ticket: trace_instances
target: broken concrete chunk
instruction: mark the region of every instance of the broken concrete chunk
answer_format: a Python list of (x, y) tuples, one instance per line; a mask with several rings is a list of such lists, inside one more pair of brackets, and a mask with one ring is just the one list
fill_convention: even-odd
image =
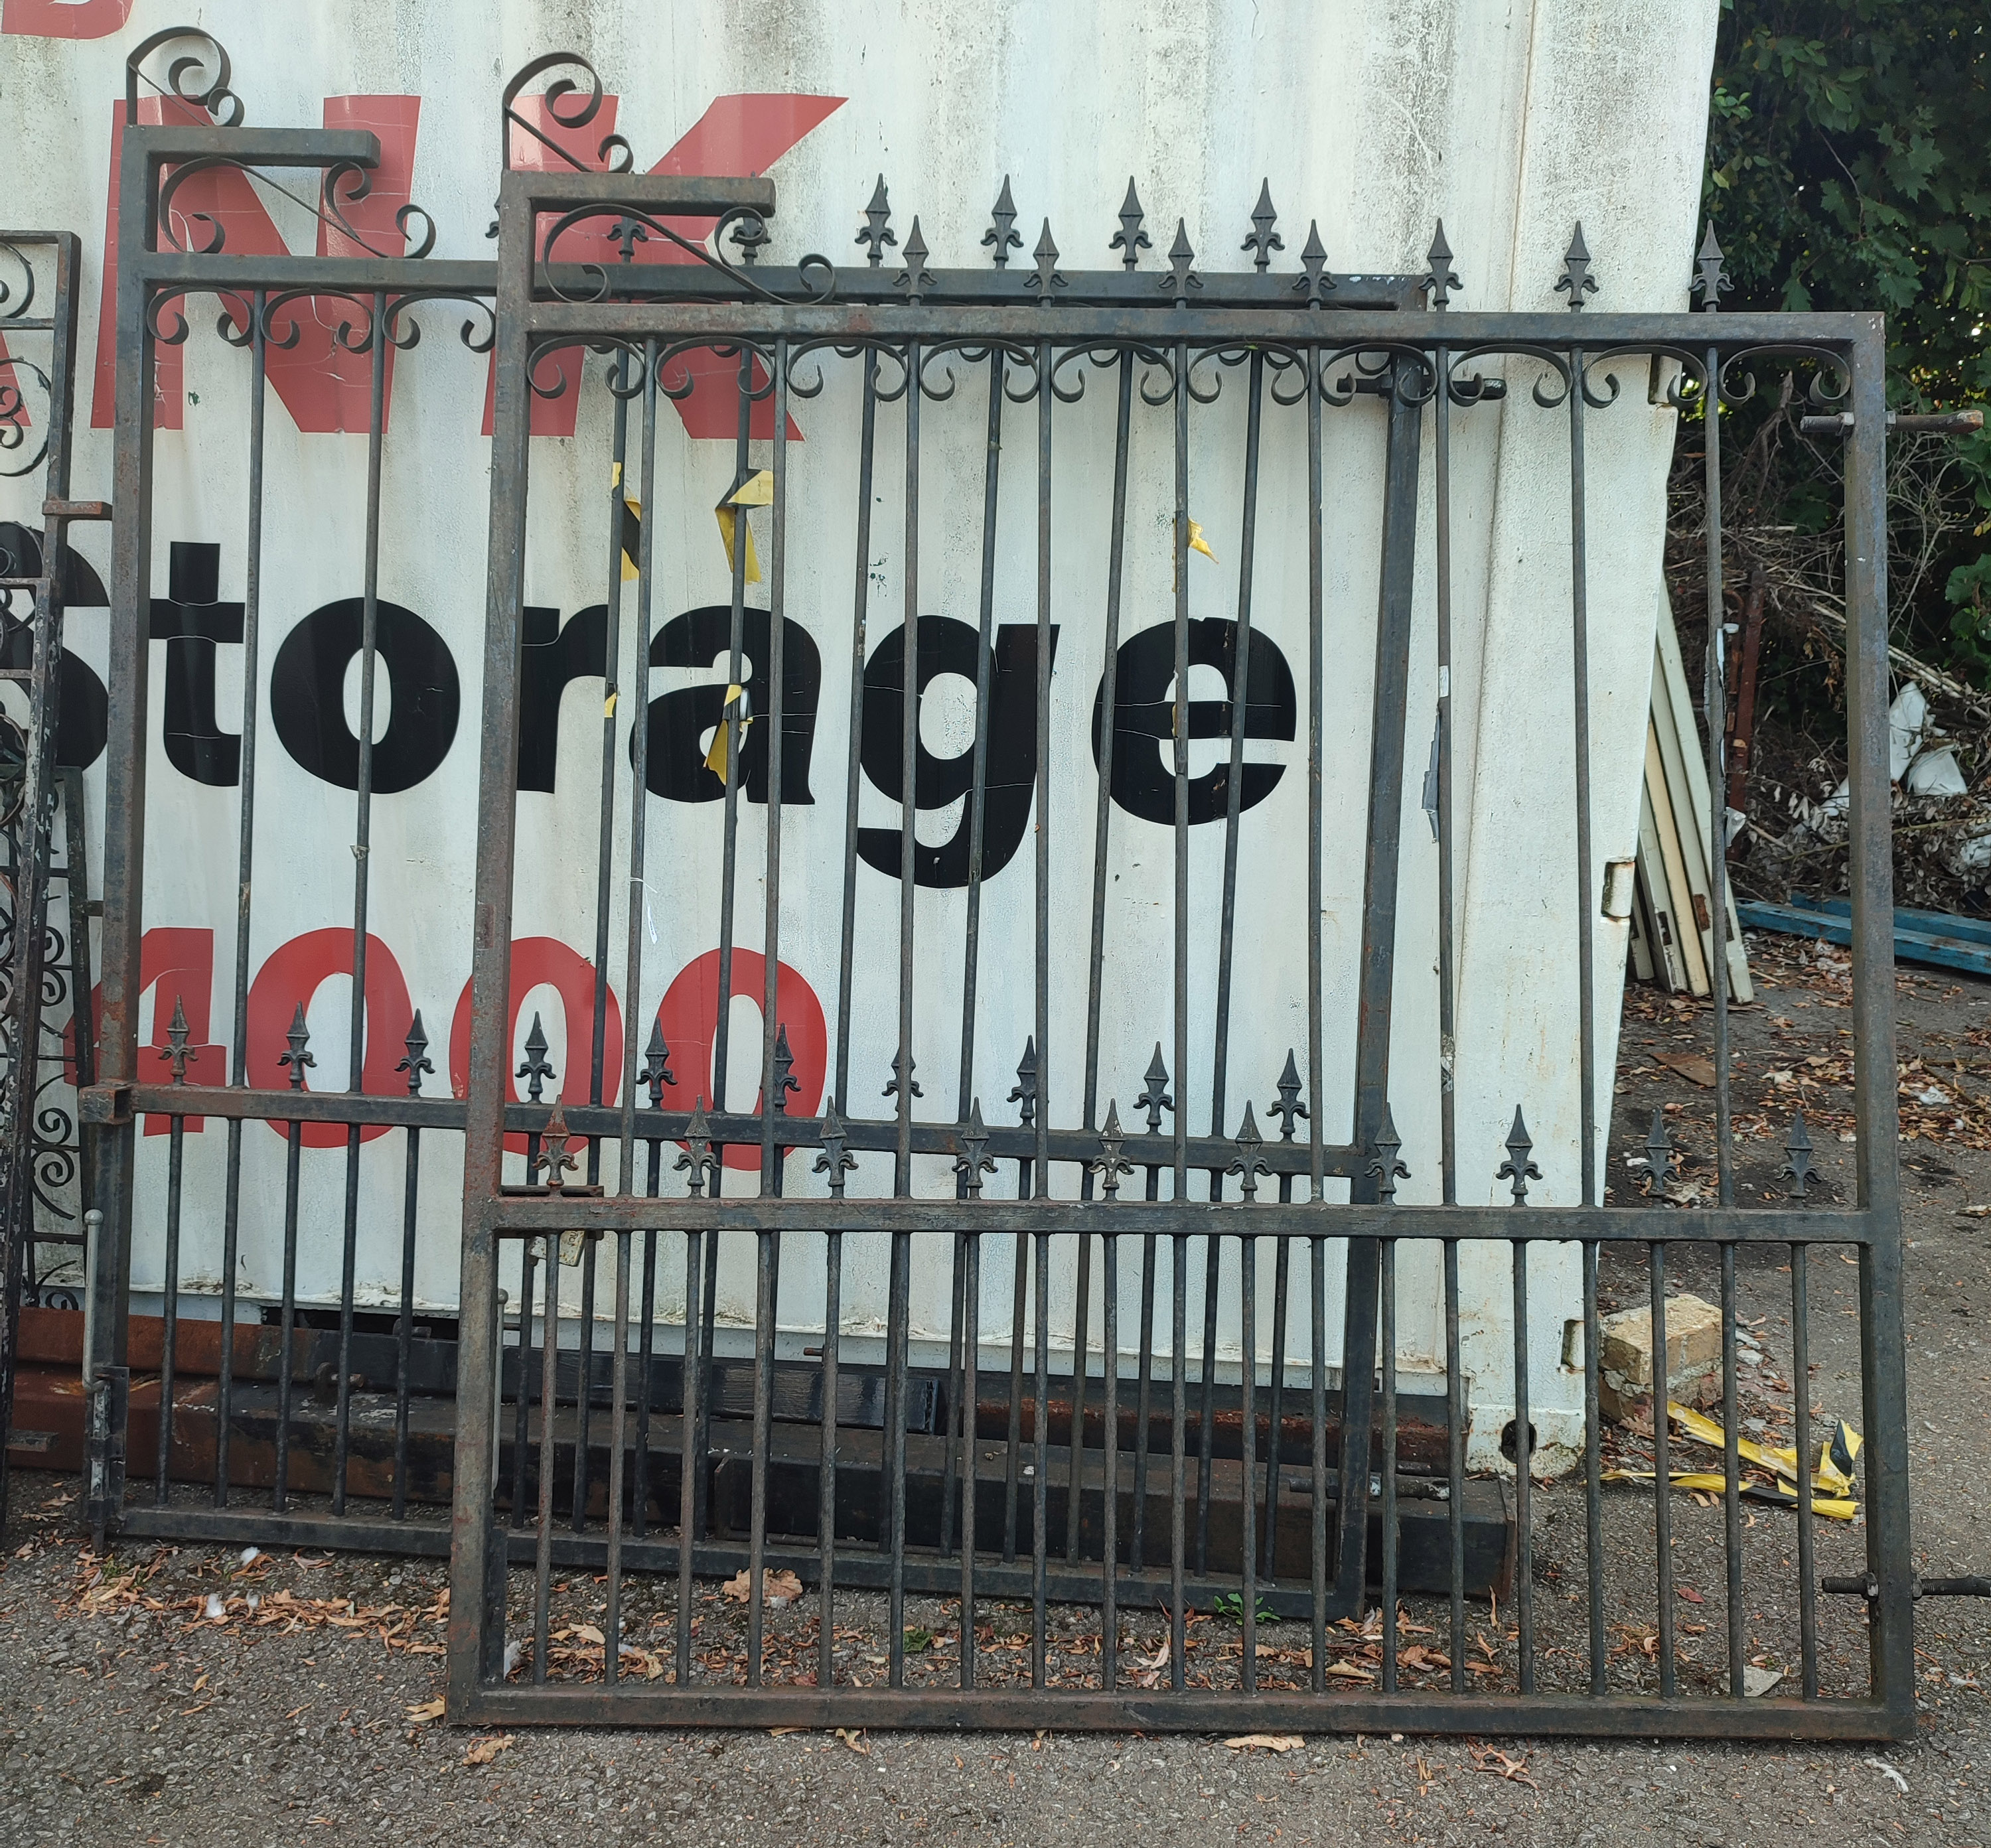
[[(1654, 1370), (1651, 1316), (1649, 1306), (1625, 1310), (1603, 1319), (1600, 1326), (1600, 1406), (1605, 1418), (1651, 1430)], [(1690, 1294), (1669, 1298), (1666, 1304), (1666, 1396), (1694, 1408), (1712, 1405), (1720, 1399), (1721, 1316), (1717, 1307)]]

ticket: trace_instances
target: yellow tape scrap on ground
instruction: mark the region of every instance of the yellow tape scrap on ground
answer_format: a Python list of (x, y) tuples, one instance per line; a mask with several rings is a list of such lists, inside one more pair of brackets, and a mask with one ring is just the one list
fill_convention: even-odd
[[(1831, 1438), (1821, 1445), (1812, 1479), (1812, 1512), (1827, 1518), (1850, 1521), (1857, 1512), (1854, 1467), (1863, 1441), (1858, 1432), (1840, 1420)], [(1738, 1493), (1745, 1499), (1784, 1507), (1798, 1507), (1799, 1459), (1795, 1448), (1772, 1449), (1745, 1438), (1737, 1438), (1737, 1458), (1775, 1475), (1775, 1483), (1738, 1482)], [(1718, 1422), (1693, 1409), (1669, 1400), (1669, 1418), (1690, 1438), (1725, 1452), (1727, 1440), (1725, 1428)], [(1714, 1494), (1726, 1492), (1725, 1472), (1673, 1471), (1668, 1476), (1672, 1487)], [(1652, 1483), (1656, 1472), (1650, 1470), (1618, 1469), (1603, 1473), (1602, 1481)]]
[[(1843, 1421), (1837, 1421), (1831, 1438), (1822, 1445), (1813, 1476), (1813, 1486), (1835, 1497), (1850, 1497), (1855, 1491), (1854, 1465), (1863, 1442), (1860, 1434)], [(1795, 1448), (1773, 1450), (1744, 1438), (1737, 1440), (1737, 1454), (1795, 1486), (1799, 1478), (1799, 1462)], [(1722, 1424), (1699, 1412), (1669, 1400), (1668, 1405), (1669, 1418), (1689, 1436), (1713, 1448), (1726, 1450), (1727, 1434)]]

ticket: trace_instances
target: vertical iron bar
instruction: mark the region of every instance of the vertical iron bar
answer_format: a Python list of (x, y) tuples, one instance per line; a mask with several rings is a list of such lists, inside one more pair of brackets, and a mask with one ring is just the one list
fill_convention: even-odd
[[(243, 655), (243, 696), (240, 725), (237, 907), (232, 1006), (230, 1084), (247, 1085), (247, 1030), (246, 999), (249, 985), (256, 757), (260, 702), (259, 652), (267, 366), (264, 291), (252, 296), (250, 337), (250, 446)], [(220, 1344), (216, 1411), (215, 1506), (228, 1506), (234, 1389), (233, 1333), (237, 1285), (243, 1120), (231, 1118), (227, 1124), (223, 1234)]]
[[(1200, 1353), (1200, 1397), (1198, 1438), (1197, 1511), (1196, 1569), (1199, 1575), (1207, 1574), (1210, 1511), (1213, 1482), (1218, 1305), (1220, 1295), (1221, 1242), (1214, 1234), (1204, 1238), (1206, 1257), (1203, 1336)], [(1220, 1170), (1212, 1170), (1211, 1183), (1213, 1196), (1220, 1189)]]
[[(1325, 1167), (1322, 918), (1322, 907), (1324, 642), (1323, 480), (1321, 348), (1311, 342), (1307, 348), (1308, 541), (1309, 705), (1308, 708), (1307, 961), (1309, 1096), (1312, 1101), (1309, 1129), (1310, 1198), (1317, 1202), (1324, 1199)], [(1316, 1378), (1323, 1363), (1324, 1347), (1317, 1342), (1312, 1356)], [(1322, 1504), (1316, 1481), (1315, 1506), (1317, 1516)]]
[[(1053, 637), (1052, 621), (1052, 442), (1054, 388), (1052, 347), (1047, 341), (1039, 344), (1036, 362), (1039, 441), (1035, 712), (1034, 916), (1035, 919), (1034, 1034), (1037, 1053), (1034, 1178), (1037, 1198), (1050, 1193), (1049, 1134), (1051, 1112), (1051, 1077), (1055, 1068), (1050, 1030), (1050, 691)], [(1040, 1328), (1040, 1352), (1047, 1332)], [(1047, 1280), (1040, 1275), (1040, 1298)]]
[[(1012, 1564), (1016, 1556), (1022, 1430), (1023, 1379), (1029, 1272), (1029, 1243), (1024, 1234), (1013, 1234), (1014, 1247), (1007, 1441), (1006, 1448), (1003, 1561)], [(1027, 1163), (1020, 1165), (1019, 1196), (1028, 1193)]]
[[(184, 1118), (177, 1115), (170, 1118), (167, 1212), (165, 1241), (161, 1369), (155, 1505), (163, 1507), (167, 1503), (173, 1425), (183, 1166)], [(25, 1081), (36, 1050), (25, 1046), (19, 1051), (15, 1082)], [(26, 930), (29, 921), (16, 915), (15, 928)]]
[(533, 1322), (538, 1240), (521, 1241), (519, 1329), (519, 1332), (517, 1386), (515, 1407), (512, 1508), (512, 1525), (523, 1526), (526, 1518), (526, 1499), (529, 1452), (529, 1431), (532, 1392)]
[(1077, 1289), (1074, 1310), (1072, 1368), (1072, 1400), (1067, 1453), (1067, 1560), (1075, 1565), (1080, 1558), (1086, 1398), (1088, 1370), (1091, 1240), (1082, 1234), (1077, 1237)]
[[(412, 1125), (408, 1130), (405, 1166), (400, 1309), (396, 1329), (396, 1385), (392, 1513), (393, 1520), (405, 1519), (414, 1306), (416, 1240), (418, 1217), (420, 1128)], [(494, 1403), (493, 1418), (499, 1415)]]
[(1453, 740), (1452, 675), (1452, 542), (1449, 499), (1452, 355), (1449, 348), (1440, 344), (1433, 354), (1437, 372), (1435, 417), (1438, 775), (1438, 935), (1441, 1201), (1447, 1205), (1457, 1203), (1455, 1099), (1455, 984), (1453, 934)]
[(1397, 1681), (1399, 1540), (1397, 1522), (1397, 1448), (1398, 1416), (1396, 1358), (1396, 1239), (1382, 1240), (1379, 1251), (1381, 1391), (1382, 1686), (1385, 1693), (1395, 1692)]
[(1600, 1317), (1598, 1296), (1600, 1241), (1586, 1239), (1582, 1244), (1584, 1365), (1586, 1569), (1591, 1692), (1600, 1696), (1607, 1691), (1608, 1659), (1605, 1627), (1601, 1496)]
[(1512, 1246), (1515, 1430), (1516, 1560), (1515, 1574), (1515, 1605), (1517, 1620), (1520, 1690), (1524, 1696), (1533, 1693), (1535, 1683), (1532, 1513), (1532, 1439), (1528, 1336), (1527, 1242), (1516, 1238)]
[(691, 1680), (691, 1638), (694, 1600), (694, 1559), (698, 1521), (703, 1503), (699, 1486), (704, 1472), (704, 1453), (694, 1447), (696, 1432), (700, 1429), (701, 1369), (699, 1364), (699, 1336), (696, 1316), (701, 1278), (703, 1234), (695, 1230), (686, 1233), (685, 1307), (680, 1380), (680, 1506), (677, 1556), (677, 1590), (676, 1635), (676, 1683), (682, 1690)]
[(832, 1230), (826, 1235), (825, 1284), (822, 1365), (818, 1548), (820, 1559), (818, 1688), (827, 1690), (834, 1685), (834, 1584), (836, 1556), (836, 1467), (842, 1233)]
[(1119, 1501), (1118, 1233), (1108, 1231), (1101, 1239), (1104, 1379), (1104, 1453), (1102, 1461), (1101, 1641), (1102, 1690), (1112, 1693), (1118, 1683), (1117, 1591), (1118, 1564)]
[(1459, 1241), (1448, 1237), (1441, 1242), (1446, 1349), (1448, 1463), (1448, 1525), (1450, 1544), (1448, 1650), (1452, 1691), (1463, 1692), (1466, 1685), (1465, 1656), (1464, 1497), (1465, 1476), (1466, 1397), (1463, 1374), (1460, 1315)]
[(977, 1543), (978, 1508), (977, 1434), (975, 1416), (978, 1391), (978, 1363), (981, 1234), (972, 1230), (965, 1235), (964, 1277), (963, 1389), (958, 1427), (960, 1514), (961, 1600), (958, 1656), (960, 1686), (965, 1690), (975, 1686), (975, 1557)]
[(1655, 1241), (1649, 1248), (1650, 1312), (1652, 1360), (1652, 1402), (1655, 1477), (1655, 1522), (1658, 1573), (1658, 1618), (1660, 1688), (1663, 1698), (1672, 1699), (1677, 1691), (1673, 1635), (1672, 1539), (1671, 1532), (1669, 1430), (1666, 1404), (1671, 1372), (1666, 1330), (1666, 1244)]
[(1789, 1247), (1792, 1304), (1792, 1379), (1794, 1388), (1794, 1444), (1796, 1453), (1801, 1663), (1802, 1697), (1815, 1700), (1818, 1693), (1816, 1589), (1812, 1456), (1812, 1411), (1809, 1376), (1809, 1330), (1808, 1247), (1800, 1242)]
[(557, 1404), (558, 1332), (561, 1285), (556, 1235), (545, 1239), (545, 1306), (542, 1343), (539, 1489), (535, 1567), (533, 1683), (543, 1686), (549, 1673), (550, 1617)]
[(858, 477), (856, 567), (852, 626), (839, 995), (836, 1043), (836, 1095), (849, 1108), (849, 1057), (854, 956), (858, 822), (860, 791), (865, 662), (870, 563), (870, 528), (876, 415), (877, 349), (865, 348)]
[(1594, 910), (1599, 901), (1593, 887), (1590, 803), (1590, 769), (1587, 605), (1587, 523), (1584, 439), (1585, 384), (1583, 349), (1577, 348), (1570, 353), (1570, 461), (1571, 504), (1571, 656), (1573, 686), (1577, 951), (1581, 1200), (1585, 1206), (1596, 1205), (1596, 1104)]
[(298, 1206), (302, 1123), (294, 1119), (288, 1126), (277, 1393), (277, 1424), (272, 1510), (281, 1514), (287, 1509), (294, 1355)]
[[(1727, 1649), (1730, 1694), (1737, 1700), (1744, 1697), (1745, 1613), (1743, 1606), (1742, 1529), (1740, 1503), (1740, 1407), (1734, 1332), (1736, 1317), (1734, 1244), (1724, 1241), (1720, 1246), (1724, 1448), (1724, 1518), (1727, 1590)], [(1656, 1349), (1655, 1398), (1662, 1395)], [(1724, 785), (1711, 786), (1718, 797)]]
[(573, 1532), (584, 1532), (590, 1482), (591, 1424), (596, 1268), (601, 1234), (590, 1232), (582, 1240), (580, 1251), (580, 1297), (578, 1315), (575, 1418), (570, 1517)]
[[(385, 369), (389, 339), (386, 294), (374, 292), (369, 331), (371, 367), (363, 578), (353, 906), (353, 933), (348, 1090), (362, 1092), (366, 1025), (366, 990), (373, 780), (374, 702), (379, 603), (379, 508), (386, 408)], [(362, 1127), (356, 1122), (348, 1129), (332, 1503), (334, 1515), (345, 1513), (350, 1441), (352, 1360)]]
[(604, 1679), (611, 1686), (618, 1678), (621, 1629), (623, 1497), (625, 1486), (625, 1449), (627, 1436), (627, 1334), (630, 1304), (631, 1234), (625, 1231), (616, 1234), (614, 1334), (611, 1366), (611, 1424), (607, 1513), (607, 1606), (604, 1625)]
[(771, 1445), (776, 1295), (774, 1247), (780, 1234), (764, 1229), (757, 1234), (753, 1420), (748, 1564), (747, 1683), (750, 1688), (761, 1686), (764, 1634), (764, 1586), (768, 1465)]
[(1318, 1694), (1326, 1689), (1329, 1525), (1327, 1511), (1329, 1497), (1326, 1377), (1326, 1239), (1315, 1236), (1309, 1240), (1311, 1424), (1310, 1533), (1312, 1688)]
[(1243, 1639), (1242, 1686), (1247, 1693), (1257, 1692), (1257, 1608), (1258, 1598), (1255, 1520), (1257, 1446), (1255, 1389), (1256, 1320), (1256, 1239), (1247, 1234), (1240, 1238), (1241, 1275), (1241, 1494), (1239, 1507), (1241, 1594)]
[(1036, 1367), (1033, 1411), (1033, 1687), (1040, 1689), (1047, 1686), (1049, 1411), (1049, 1351), (1048, 1234), (1036, 1234), (1034, 1319)]
[[(1172, 1237), (1172, 1322), (1170, 1453), (1170, 1576), (1169, 1658), (1171, 1691), (1180, 1692), (1184, 1686), (1184, 1653), (1186, 1645), (1185, 1598), (1186, 1532), (1185, 1509), (1185, 1425), (1186, 1411), (1186, 1378), (1187, 1235), (1177, 1234)], [(1176, 1197), (1181, 1198), (1186, 1171), (1178, 1114)], [(1325, 1663), (1324, 1651), (1315, 1659)]]
[(892, 1234), (890, 1312), (887, 1334), (887, 1451), (886, 1470), (890, 1513), (887, 1541), (890, 1551), (890, 1635), (888, 1642), (888, 1680), (893, 1689), (902, 1688), (904, 1682), (905, 1503), (907, 1439), (907, 1388), (910, 1237), (907, 1232)]
[[(1275, 1580), (1278, 1513), (1281, 1479), (1282, 1445), (1290, 1281), (1291, 1239), (1283, 1234), (1276, 1240), (1271, 1357), (1268, 1411), (1269, 1438), (1266, 1458), (1266, 1486), (1264, 1520), (1262, 1576), (1269, 1583)], [(1280, 1178), (1281, 1200), (1290, 1202), (1292, 1176), (1282, 1173)]]
[[(1089, 1129), (1096, 1124), (1100, 1040), (1104, 968), (1105, 916), (1117, 716), (1118, 655), (1124, 571), (1127, 485), (1130, 453), (1134, 355), (1124, 350), (1120, 356), (1112, 503), (1108, 544), (1106, 607), (1100, 707), (1085, 1058), (1083, 1100), (1083, 1124)], [(1084, 1193), (1090, 1197), (1088, 1169)]]
[(1727, 701), (1724, 656), (1725, 597), (1724, 591), (1720, 357), (1719, 349), (1710, 345), (1705, 354), (1708, 389), (1703, 397), (1707, 600), (1707, 635), (1703, 691), (1707, 735), (1707, 753), (1709, 798), (1707, 853), (1711, 941), (1709, 975), (1712, 1004), (1712, 1054), (1715, 1070), (1717, 1200), (1724, 1209), (1734, 1205), (1731, 1097), (1726, 926), (1726, 774), (1723, 761)]
[[(1157, 1244), (1155, 1233), (1143, 1234), (1136, 1407), (1137, 1425), (1134, 1457), (1129, 1569), (1136, 1574), (1142, 1571), (1154, 1364), (1154, 1326)], [(1151, 1163), (1147, 1169), (1148, 1196), (1152, 1200), (1158, 1188), (1159, 1171)]]

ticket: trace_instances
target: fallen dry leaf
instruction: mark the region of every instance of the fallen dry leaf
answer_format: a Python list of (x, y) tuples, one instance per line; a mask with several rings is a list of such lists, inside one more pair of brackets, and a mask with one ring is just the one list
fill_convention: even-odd
[(439, 1697), (425, 1703), (410, 1705), (407, 1710), (408, 1722), (412, 1724), (424, 1724), (442, 1717), (445, 1710), (445, 1701)]
[[(762, 1589), (766, 1602), (778, 1608), (801, 1598), (804, 1588), (798, 1577), (792, 1571), (781, 1570), (763, 1573)], [(749, 1599), (750, 1581), (749, 1569), (743, 1567), (733, 1578), (725, 1582), (721, 1589), (724, 1597), (745, 1604)]]
[(1254, 1748), (1264, 1748), (1276, 1754), (1304, 1749), (1305, 1741), (1300, 1736), (1262, 1734), (1253, 1734), (1227, 1738), (1223, 1743), (1231, 1750), (1249, 1751)]
[(463, 1761), (465, 1765), (486, 1765), (493, 1762), (501, 1753), (510, 1748), (515, 1741), (512, 1735), (506, 1734), (487, 1737), (475, 1741), (466, 1751)]
[(860, 1728), (856, 1731), (839, 1727), (836, 1731), (835, 1737), (849, 1749), (862, 1755), (870, 1755), (871, 1748), (862, 1740)]
[(1482, 1748), (1469, 1744), (1469, 1750), (1479, 1769), (1508, 1781), (1520, 1782), (1539, 1792), (1539, 1785), (1526, 1773), (1526, 1754), (1517, 1760), (1509, 1757), (1505, 1752), (1492, 1747)]
[(1654, 1052), (1653, 1060), (1702, 1088), (1711, 1088), (1716, 1082), (1716, 1070), (1710, 1060), (1697, 1054)]
[(1377, 1679), (1373, 1672), (1355, 1663), (1336, 1661), (1328, 1664), (1322, 1671), (1326, 1676), (1360, 1681), (1366, 1683), (1373, 1683)]

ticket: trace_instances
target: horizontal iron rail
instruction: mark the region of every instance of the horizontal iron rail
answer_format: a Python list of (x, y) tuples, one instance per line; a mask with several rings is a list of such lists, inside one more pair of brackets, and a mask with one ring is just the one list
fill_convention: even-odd
[(1050, 1727), (1202, 1733), (1233, 1731), (1506, 1735), (1520, 1723), (1530, 1733), (1575, 1736), (1860, 1741), (1910, 1736), (1913, 1727), (1872, 1700), (1689, 1699), (1538, 1693), (1526, 1697), (1401, 1693), (1166, 1693), (992, 1690), (965, 1691), (946, 1685), (915, 1690), (691, 1687), (625, 1683), (616, 1687), (480, 1686), (451, 1712), (459, 1724), (613, 1724), (1001, 1731)]
[(1340, 1240), (1564, 1241), (1870, 1244), (1886, 1234), (1886, 1223), (1859, 1210), (1724, 1209), (1679, 1212), (1663, 1208), (1351, 1205), (1327, 1202), (1215, 1203), (1206, 1200), (1112, 1201), (885, 1197), (873, 1199), (607, 1197), (567, 1193), (561, 1196), (507, 1196), (485, 1203), (482, 1226), (500, 1237), (529, 1237), (570, 1230), (597, 1232), (670, 1230), (764, 1232), (895, 1230), (927, 1234), (1022, 1232), (1041, 1235), (1159, 1233), (1214, 1238), (1292, 1236)]
[[(141, 1084), (90, 1087), (82, 1094), (83, 1121), (101, 1124), (141, 1115), (290, 1123), (294, 1121), (463, 1131), (465, 1102), (452, 1098), (241, 1087)], [(608, 1138), (620, 1136), (624, 1121), (620, 1105), (561, 1104), (570, 1135)], [(637, 1140), (681, 1142), (689, 1134), (692, 1111), (638, 1109), (633, 1119)], [(709, 1138), (716, 1144), (759, 1145), (763, 1121), (759, 1114), (706, 1112)], [(951, 1156), (961, 1153), (966, 1124), (914, 1120), (913, 1152)], [(897, 1147), (897, 1126), (892, 1121), (851, 1118), (838, 1132), (851, 1150), (890, 1151)], [(1034, 1126), (1010, 1125), (973, 1132), (985, 1137), (987, 1153), (1008, 1159), (1030, 1159), (1040, 1147)], [(1051, 1128), (1048, 1132), (1052, 1159), (1081, 1163), (1096, 1159), (1100, 1145), (1098, 1130)], [(1307, 1144), (1275, 1142), (1265, 1145), (1262, 1158), (1268, 1172), (1303, 1175), (1310, 1171)], [(777, 1116), (778, 1145), (794, 1149), (818, 1145), (822, 1142), (822, 1118)], [(1235, 1156), (1235, 1143), (1215, 1136), (1191, 1136), (1187, 1142), (1191, 1166), (1225, 1166)], [(513, 1102), (506, 1108), (507, 1132), (537, 1135), (547, 1130), (549, 1111), (544, 1104)], [(1166, 1166), (1173, 1160), (1173, 1144), (1157, 1138), (1152, 1146), (1137, 1136), (1126, 1142), (1125, 1154), (1137, 1165)], [(1352, 1145), (1327, 1145), (1326, 1173), (1345, 1178), (1354, 1171), (1359, 1152)]]

